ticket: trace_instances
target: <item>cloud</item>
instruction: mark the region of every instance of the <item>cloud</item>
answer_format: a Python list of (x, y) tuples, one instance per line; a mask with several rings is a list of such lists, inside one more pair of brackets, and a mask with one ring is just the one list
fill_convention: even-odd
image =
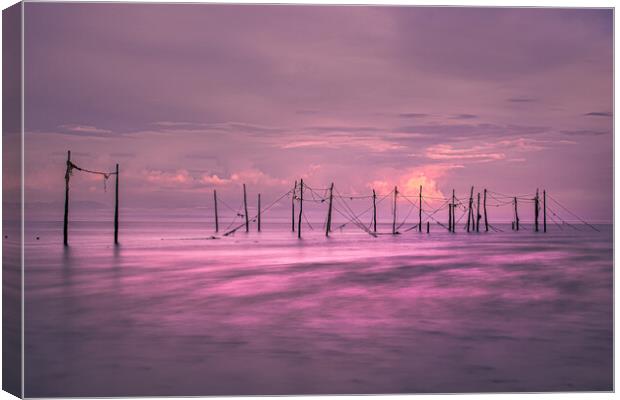
[(511, 97), (513, 98), (509, 98), (505, 101), (516, 103), (521, 103), (534, 102), (539, 101), (535, 98), (527, 97)]
[(611, 117), (613, 114), (610, 112), (591, 112), (584, 114), (584, 116), (588, 116), (605, 117)]
[(106, 135), (112, 133), (111, 130), (99, 128), (89, 125), (63, 124), (58, 127), (66, 131), (64, 132), (67, 133), (81, 134), (85, 135), (96, 136)]
[(460, 120), (469, 119), (475, 119), (479, 117), (477, 115), (469, 114), (457, 114), (451, 116), (450, 119), (456, 119)]
[(423, 113), (401, 113), (397, 115), (402, 118), (424, 118), (429, 116), (429, 114)]
[(384, 195), (391, 192), (397, 186), (401, 197), (400, 199), (401, 203), (408, 203), (402, 196), (414, 196), (419, 193), (420, 186), (422, 186), (423, 194), (427, 203), (436, 204), (441, 201), (445, 197), (438, 186), (438, 181), (445, 176), (452, 170), (464, 168), (464, 165), (453, 163), (432, 163), (418, 166), (401, 171), (384, 171), (385, 177), (374, 180), (366, 186), (377, 191), (377, 193)]
[(250, 168), (231, 173), (229, 177), (225, 177), (212, 173), (192, 173), (186, 169), (181, 169), (168, 171), (160, 170), (144, 170), (142, 177), (147, 182), (156, 184), (160, 187), (173, 187), (179, 189), (194, 189), (227, 186), (238, 186), (244, 184), (266, 186), (273, 187), (287, 184), (288, 181), (272, 177), (257, 169)]
[(175, 171), (169, 172), (158, 170), (149, 170), (144, 172), (145, 174), (146, 181), (159, 184), (165, 186), (186, 186), (192, 183), (193, 179), (190, 175), (188, 171), (184, 169), (180, 169)]
[(484, 162), (500, 160), (506, 158), (506, 155), (502, 152), (489, 152), (495, 146), (483, 145), (475, 146), (464, 148), (457, 148), (448, 144), (439, 144), (427, 148), (426, 153), (426, 157), (435, 160), (454, 160)]
[(572, 136), (598, 136), (608, 134), (611, 132), (604, 130), (594, 130), (582, 129), (580, 130), (565, 130), (561, 131), (562, 134)]
[(436, 124), (427, 124), (404, 126), (397, 128), (396, 132), (412, 133), (419, 134), (428, 135), (427, 137), (443, 140), (475, 138), (480, 137), (490, 137), (494, 138), (501, 137), (513, 136), (534, 135), (549, 132), (550, 128), (542, 126), (532, 126), (508, 124), (485, 123), (469, 124), (450, 124), (438, 123)]
[(338, 133), (320, 135), (317, 139), (317, 135), (299, 134), (283, 144), (281, 140), (274, 142), (274, 146), (284, 149), (315, 148), (333, 149), (354, 148), (363, 148), (374, 153), (396, 150), (404, 148), (404, 146), (391, 140), (377, 136), (362, 134)]

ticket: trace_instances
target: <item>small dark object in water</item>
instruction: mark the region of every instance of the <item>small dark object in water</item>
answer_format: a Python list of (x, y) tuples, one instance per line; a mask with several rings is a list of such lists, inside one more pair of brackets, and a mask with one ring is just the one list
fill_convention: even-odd
[(4, 235), (4, 238), (7, 239), (8, 239), (8, 235)]
[(36, 240), (40, 240), (40, 237), (38, 236), (37, 235)]

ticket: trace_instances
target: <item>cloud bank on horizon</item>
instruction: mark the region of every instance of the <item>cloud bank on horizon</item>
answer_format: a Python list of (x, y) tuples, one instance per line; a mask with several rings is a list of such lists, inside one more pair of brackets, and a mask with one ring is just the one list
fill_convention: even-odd
[[(613, 10), (596, 9), (547, 9), (394, 7), (159, 4), (94, 4), (26, 3), (25, 10), (26, 201), (58, 215), (64, 194), (63, 179), (66, 150), (71, 149), (76, 163), (104, 170), (121, 163), (124, 207), (133, 208), (204, 208), (207, 194), (216, 187), (224, 199), (238, 198), (241, 183), (271, 199), (288, 190), (300, 177), (321, 188), (334, 181), (343, 193), (366, 194), (373, 188), (382, 193), (398, 185), (401, 191), (417, 193), (420, 183), (429, 196), (449, 195), (453, 188), (464, 195), (472, 184), (505, 193), (522, 194), (545, 188), (587, 219), (612, 220)], [(73, 180), (77, 201), (102, 202), (100, 178), (83, 176)]]

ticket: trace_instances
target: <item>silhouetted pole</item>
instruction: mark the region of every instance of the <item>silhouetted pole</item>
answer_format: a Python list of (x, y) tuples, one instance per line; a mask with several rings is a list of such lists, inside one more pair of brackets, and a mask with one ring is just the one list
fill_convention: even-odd
[(243, 184), (243, 190), (244, 208), (245, 220), (246, 232), (249, 232), (249, 218), (248, 214), (247, 201), (246, 186), (247, 185)]
[(215, 222), (215, 231), (216, 233), (219, 232), (219, 221), (218, 216), (217, 197), (216, 190), (213, 191), (214, 200), (214, 204)]
[(295, 181), (292, 196), (292, 232), (295, 232), (295, 208), (294, 203), (295, 205), (295, 199), (297, 188), (297, 181)]
[(480, 209), (480, 202), (481, 196), (480, 198), (480, 193), (478, 193), (477, 196), (476, 218), (476, 232), (479, 232), (479, 223), (481, 218)]
[(539, 230), (539, 190), (537, 189), (534, 203), (535, 207), (535, 232), (538, 232)]
[(452, 232), (455, 232), (455, 227), (456, 223), (455, 216), (455, 191), (453, 188), (452, 195)]
[(546, 234), (547, 230), (547, 226), (546, 209), (546, 190), (543, 190), (543, 230)]
[(488, 232), (488, 228), (489, 228), (488, 224), (487, 211), (486, 203), (487, 195), (487, 189), (484, 189), (484, 195), (483, 204), (484, 214), (485, 232)]
[(514, 197), (515, 215), (515, 230), (518, 231), (519, 231), (519, 221), (518, 212), (517, 201), (517, 197)]
[(393, 214), (393, 225), (392, 234), (396, 234), (396, 217), (397, 213), (396, 209), (397, 205), (397, 195), (398, 193), (397, 186), (395, 186), (394, 191), (394, 195)]
[(303, 179), (301, 179), (300, 184), (300, 206), (298, 222), (298, 238), (301, 238), (301, 226), (302, 222), (303, 204)]
[(257, 224), (257, 229), (259, 233), (261, 230), (261, 195), (259, 192), (258, 197), (258, 205)]
[(333, 189), (334, 185), (332, 182), (330, 187), (329, 194), (329, 202), (328, 215), (326, 229), (326, 237), (328, 237), (331, 230), (332, 209), (333, 193)]
[(430, 223), (428, 220), (427, 223), (426, 230), (427, 234), (430, 233)]
[(471, 188), (469, 200), (468, 205), (468, 211), (467, 228), (467, 232), (470, 232), (470, 223), (473, 223), (472, 213), (473, 201), (473, 185)]
[(452, 232), (452, 204), (448, 203), (449, 217), (448, 224), (448, 228), (449, 232)]
[(419, 227), (419, 232), (422, 232), (422, 185), (420, 185), (419, 196), (419, 222), (418, 229)]
[(376, 193), (374, 189), (373, 190), (373, 230), (376, 234), (377, 229), (376, 212)]
[(65, 187), (65, 199), (64, 216), (63, 235), (64, 245), (67, 246), (68, 244), (68, 223), (69, 201), (69, 184), (71, 164), (71, 151), (68, 151), (67, 159), (66, 164)]
[(115, 203), (114, 226), (114, 243), (118, 245), (118, 224), (119, 216), (118, 218), (119, 210), (119, 165), (117, 162), (116, 167), (116, 174), (115, 197)]

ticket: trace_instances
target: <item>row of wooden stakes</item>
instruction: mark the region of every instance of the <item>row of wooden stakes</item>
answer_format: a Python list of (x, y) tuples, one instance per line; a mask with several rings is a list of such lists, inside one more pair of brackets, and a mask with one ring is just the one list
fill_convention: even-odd
[[(487, 188), (483, 191), (482, 215), (480, 210), (481, 206), (481, 193), (477, 193), (477, 206), (474, 208), (474, 189), (472, 185), (470, 192), (467, 213), (467, 222), (465, 228), (467, 232), (480, 232), (480, 222), (484, 217), (484, 230), (488, 233), (490, 226), (487, 211)], [(299, 184), (295, 181), (294, 187), (291, 192), (291, 232), (297, 231), (297, 236), (301, 239), (303, 210), (304, 183), (302, 179)], [(456, 223), (455, 210), (458, 204), (453, 189), (451, 201), (448, 205), (449, 216), (447, 229), (451, 232), (456, 232)], [(325, 226), (325, 236), (328, 237), (332, 229), (333, 192), (335, 184), (331, 183), (329, 188), (327, 220)], [(399, 193), (397, 185), (393, 191), (393, 207), (392, 234), (399, 234), (397, 227), (397, 201)], [(372, 230), (368, 229), (368, 233), (377, 236), (377, 195), (373, 188), (372, 200), (373, 206)], [(248, 209), (246, 185), (243, 183), (243, 202), (246, 232), (250, 231), (250, 220)], [(535, 211), (534, 226), (535, 232), (539, 232), (540, 198), (538, 188), (534, 200), (534, 207)], [(422, 186), (420, 184), (418, 214), (419, 220), (416, 226), (418, 231), (422, 233), (423, 227)], [(520, 220), (518, 214), (518, 203), (516, 195), (514, 201), (514, 219), (512, 223), (512, 230), (520, 231)], [(215, 233), (219, 232), (219, 224), (217, 190), (213, 190), (214, 205)], [(543, 232), (547, 232), (546, 197), (546, 191), (543, 189), (542, 204), (543, 217), (542, 226)], [(261, 196), (259, 192), (258, 197), (257, 215), (253, 220), (257, 220), (257, 231), (261, 231)], [(295, 213), (295, 200), (299, 200), (299, 213)], [(427, 219), (425, 232), (430, 233), (430, 223)], [(237, 230), (226, 232), (225, 236)], [(299, 190), (299, 197), (295, 196)]]

